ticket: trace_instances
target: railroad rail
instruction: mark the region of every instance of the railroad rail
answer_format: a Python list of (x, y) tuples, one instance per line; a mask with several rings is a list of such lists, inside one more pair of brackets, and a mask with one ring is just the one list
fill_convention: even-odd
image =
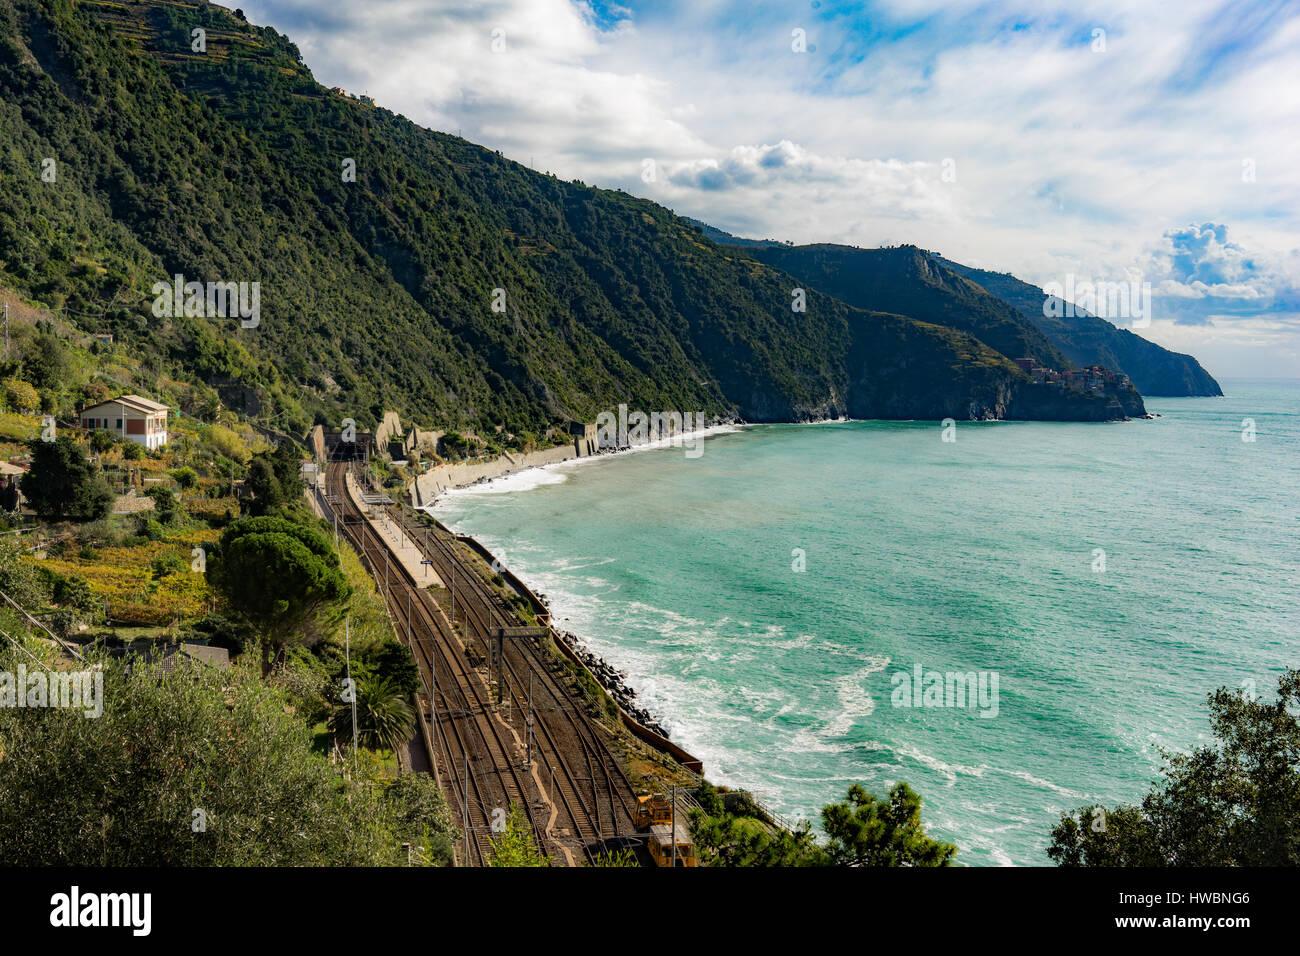
[(442, 581), (455, 583), (454, 617), (395, 560), (347, 485), (350, 472), (359, 489), (363, 474), (354, 464), (335, 460), (328, 465), (323, 509), (330, 513), (376, 581), (398, 632), (407, 640), (421, 672), (432, 713), (419, 715), (433, 724), (439, 782), (467, 834), (459, 859), (467, 865), (482, 865), (489, 859), (491, 826), (501, 818), (497, 810), (518, 806), (524, 811), (540, 847), (551, 864), (578, 863), (590, 858), (604, 840), (631, 834), (636, 792), (609, 744), (610, 737), (586, 713), (583, 701), (568, 685), (563, 665), (535, 640), (510, 640), (493, 671), (505, 704), (493, 707), (490, 683), (477, 658), (491, 658), (489, 636), (495, 628), (522, 624), (516, 611), (480, 575), (470, 554), (444, 529), (423, 527), (390, 503), (376, 506), (416, 544)]

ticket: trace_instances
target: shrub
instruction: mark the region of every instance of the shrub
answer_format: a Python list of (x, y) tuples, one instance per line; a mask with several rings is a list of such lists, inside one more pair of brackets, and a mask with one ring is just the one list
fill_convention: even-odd
[(156, 580), (177, 573), (190, 571), (190, 563), (179, 552), (169, 550), (157, 554), (151, 563), (151, 570)]
[(21, 478), (20, 485), (22, 493), (38, 516), (45, 520), (93, 521), (107, 516), (111, 512), (114, 496), (103, 477), (86, 460), (79, 446), (68, 435), (61, 435), (54, 441), (35, 441), (31, 443), (32, 464), (28, 473)]
[(4, 396), (8, 407), (16, 411), (27, 414), (34, 413), (40, 406), (40, 396), (36, 389), (30, 384), (21, 380), (12, 378), (4, 381)]
[[(287, 695), (243, 669), (192, 668), (182, 680), (137, 660), (128, 671), (122, 662), (104, 659), (101, 703), (111, 701), (96, 720), (73, 708), (0, 709), (0, 741), (4, 742), (3, 772), (0, 776), (0, 864), (7, 866), (273, 866), (406, 864), (401, 845), (413, 830), (428, 831), (431, 843), (450, 825), (433, 799), (417, 800), (400, 791), (390, 797), (383, 786), (365, 778), (342, 784), (326, 757), (313, 751), (310, 732), (287, 707)], [(15, 649), (0, 649), (0, 670), (16, 670), (19, 661), (34, 666)]]

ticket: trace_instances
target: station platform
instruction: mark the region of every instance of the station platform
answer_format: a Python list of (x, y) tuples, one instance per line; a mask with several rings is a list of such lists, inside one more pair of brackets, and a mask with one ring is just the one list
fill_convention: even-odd
[(388, 497), (367, 492), (349, 471), (346, 477), (348, 493), (370, 523), (375, 532), (390, 546), (390, 559), (397, 561), (406, 569), (421, 588), (444, 587), (443, 583), (431, 565), (420, 563), (425, 554), (389, 516), (383, 504), (389, 503)]

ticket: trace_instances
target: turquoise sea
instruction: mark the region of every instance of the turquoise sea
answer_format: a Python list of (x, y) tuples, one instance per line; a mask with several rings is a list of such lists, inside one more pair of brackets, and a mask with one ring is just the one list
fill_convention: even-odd
[[(922, 794), (929, 831), (958, 845), (960, 863), (1045, 865), (1049, 830), (1064, 809), (1139, 799), (1160, 767), (1158, 748), (1185, 749), (1209, 739), (1204, 697), (1218, 686), (1250, 687), (1271, 698), (1284, 665), (1300, 665), (1300, 382), (1226, 382), (1220, 399), (1148, 399), (1156, 420), (1109, 424), (957, 423), (954, 442), (943, 442), (939, 422), (864, 422), (752, 427), (706, 439), (698, 459), (676, 449), (649, 450), (531, 472), (443, 499), (436, 512), (458, 529), (477, 535), (551, 601), (555, 619), (621, 670), (679, 743), (703, 759), (711, 780), (751, 789), (785, 817), (817, 820), (818, 809), (856, 781), (879, 793), (901, 778)], [(895, 674), (973, 672), (997, 679), (998, 696), (960, 706), (895, 706)], [(1242, 441), (1244, 419), (1254, 420), (1255, 441)]]

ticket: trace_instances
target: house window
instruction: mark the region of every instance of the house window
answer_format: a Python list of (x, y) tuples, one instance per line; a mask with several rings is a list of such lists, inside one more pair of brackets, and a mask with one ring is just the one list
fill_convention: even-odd
[(122, 418), (121, 420), (120, 418), (116, 420), (116, 425), (115, 427), (120, 430), (122, 427)]

